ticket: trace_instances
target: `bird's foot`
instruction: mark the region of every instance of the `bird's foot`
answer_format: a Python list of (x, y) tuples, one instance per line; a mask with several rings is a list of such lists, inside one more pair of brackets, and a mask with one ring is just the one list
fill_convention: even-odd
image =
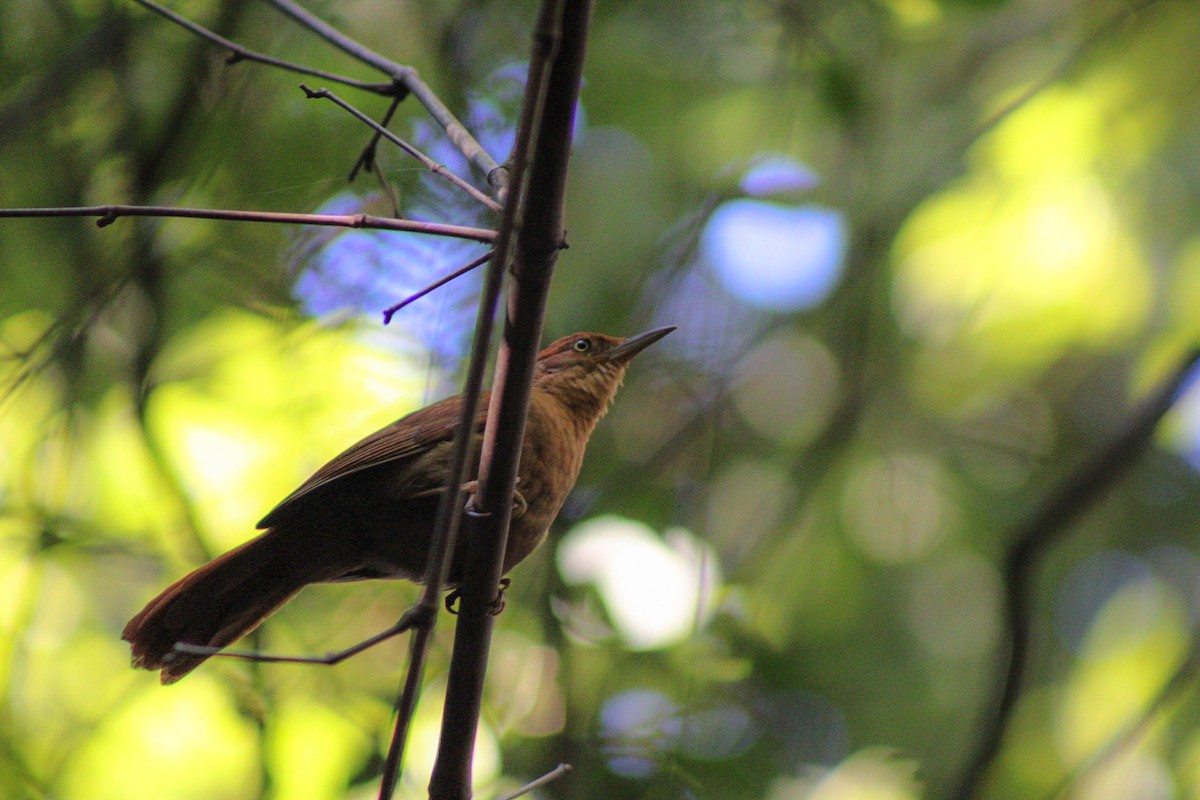
[(511, 584), (511, 579), (507, 578), (501, 578), (496, 596), (493, 600), (489, 608), (489, 614), (492, 616), (497, 616), (502, 613), (505, 607), (505, 593)]
[[(473, 480), (462, 485), (462, 490), (467, 496), (464, 512), (473, 517), (488, 517), (491, 513), (480, 511), (475, 504), (476, 495), (478, 488), (478, 480)], [(514, 489), (511, 519), (518, 519), (526, 513), (528, 504), (519, 489), (521, 479), (518, 475)]]
[[(499, 585), (498, 593), (491, 603), (488, 609), (489, 615), (496, 616), (503, 612), (505, 605), (505, 593), (511, 584), (511, 579), (507, 578), (501, 578)], [(454, 589), (447, 594), (444, 601), (446, 610), (452, 614), (458, 615), (457, 605), (461, 597), (461, 593), (458, 589)]]
[(519, 489), (520, 477), (518, 477), (514, 490), (513, 497), (513, 504), (511, 514), (511, 519), (517, 519), (523, 516), (526, 512), (528, 508), (528, 503)]

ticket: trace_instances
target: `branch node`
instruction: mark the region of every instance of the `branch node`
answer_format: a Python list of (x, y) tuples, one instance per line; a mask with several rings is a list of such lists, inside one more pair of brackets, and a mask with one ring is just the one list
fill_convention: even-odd
[(411, 91), (405, 83), (399, 80), (393, 80), (391, 87), (390, 94), (397, 102), (403, 101), (405, 99), (411, 94)]
[(96, 223), (97, 227), (102, 228), (106, 227), (114, 223), (117, 219), (119, 215), (113, 210), (109, 209), (102, 214), (97, 220)]

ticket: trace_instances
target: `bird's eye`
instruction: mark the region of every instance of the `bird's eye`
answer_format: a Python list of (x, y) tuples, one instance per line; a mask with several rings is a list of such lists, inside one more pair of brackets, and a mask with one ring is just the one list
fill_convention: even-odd
[(583, 353), (589, 351), (592, 347), (590, 340), (584, 338), (576, 340), (573, 344), (573, 349), (577, 352)]

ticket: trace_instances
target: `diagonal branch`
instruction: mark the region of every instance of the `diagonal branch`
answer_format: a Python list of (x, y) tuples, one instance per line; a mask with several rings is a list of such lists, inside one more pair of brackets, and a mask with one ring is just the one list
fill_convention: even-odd
[(389, 324), (395, 313), (412, 303), (434, 291), (444, 285), (460, 277), (477, 268), (491, 259), (496, 251), (490, 251), (483, 255), (407, 297), (382, 312), (384, 325)]
[(558, 765), (555, 769), (523, 786), (514, 791), (501, 796), (498, 800), (516, 800), (549, 783), (571, 772), (573, 768), (569, 764), (563, 763)]
[(231, 51), (227, 63), (231, 65), (243, 60), (260, 63), (293, 72), (323, 79), (382, 95), (394, 96), (404, 94), (404, 88), (396, 82), (367, 82), (300, 65), (251, 50), (224, 37), (151, 0), (132, 0), (137, 4), (163, 17), (194, 34)]
[(1135, 412), (1120, 435), (1070, 474), (1016, 532), (1004, 566), (1005, 604), (1005, 631), (1008, 653), (997, 681), (995, 701), (987, 707), (995, 709), (993, 716), (985, 721), (978, 747), (953, 797), (966, 800), (976, 795), (999, 749), (1028, 675), (1031, 628), (1033, 579), (1047, 552), (1067, 531), (1069, 524), (1132, 466), (1147, 446), (1158, 423), (1176, 401), (1181, 388), (1200, 358), (1198, 351), (1189, 354), (1162, 385)]
[(416, 71), (388, 58), (343, 33), (291, 0), (268, 0), (276, 9), (311, 31), (330, 44), (363, 63), (399, 81), (405, 74)]
[(268, 0), (280, 11), (342, 51), (388, 76), (391, 83), (370, 83), (299, 65), (250, 50), (150, 0), (132, 1), (201, 37), (231, 51), (231, 61), (248, 60), (397, 98), (411, 93), (443, 129), (451, 141), (477, 169), (481, 171), (499, 196), (503, 196), (508, 184), (507, 171), (491, 156), (422, 79), (414, 68), (397, 63), (347, 36), (291, 0)]
[[(376, 149), (381, 138), (377, 131), (370, 139), (368, 143), (363, 149), (351, 170), (348, 176), (348, 181), (353, 182), (361, 169), (369, 172), (373, 170), (375, 161)], [(390, 122), (403, 99), (395, 96), (378, 124), (385, 128)]]
[(387, 139), (424, 165), (429, 170), (442, 177), (477, 201), (491, 210), (497, 212), (501, 210), (501, 205), (456, 175), (442, 164), (435, 161), (419, 149), (399, 137), (364, 113), (333, 93), (325, 89), (314, 90), (302, 83), (300, 87), (309, 99), (328, 99), (373, 129), (376, 135)]
[(395, 62), (347, 36), (291, 0), (268, 0), (280, 11), (349, 55), (387, 75), (410, 92), (445, 131), (448, 137), (470, 162), (483, 172), (493, 185), (503, 186), (503, 174), (498, 163), (487, 152), (420, 77), (415, 69)]

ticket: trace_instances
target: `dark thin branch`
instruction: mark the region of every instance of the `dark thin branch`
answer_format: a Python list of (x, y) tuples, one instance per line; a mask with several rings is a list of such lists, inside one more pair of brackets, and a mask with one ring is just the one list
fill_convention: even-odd
[(394, 185), (381, 170), (374, 170), (373, 174), (378, 184), (381, 193), (387, 201), (390, 212), (390, 216), (394, 218), (403, 218), (399, 195)]
[(1130, 469), (1147, 446), (1158, 423), (1176, 401), (1181, 387), (1200, 358), (1200, 351), (1189, 354), (1155, 393), (1146, 399), (1134, 413), (1123, 431), (1107, 446), (1096, 453), (1069, 475), (1016, 532), (1004, 566), (1004, 619), (1008, 653), (997, 681), (995, 700), (987, 706), (995, 710), (993, 716), (983, 722), (979, 745), (953, 797), (968, 800), (976, 795), (1000, 747), (1028, 675), (1034, 576), (1050, 547), (1064, 535), (1071, 522)]
[(460, 588), (462, 598), (450, 668), (438, 753), (429, 787), (430, 800), (465, 800), (471, 796), (472, 763), (493, 625), (490, 609), (500, 580), (528, 406), (550, 280), (563, 237), (562, 216), (573, 119), (580, 88), (591, 5), (584, 1), (545, 0), (539, 15), (520, 122), (513, 185), (521, 196), (507, 200), (504, 223), (514, 222), (516, 242), (505, 327), (498, 356), (480, 460), (479, 479), (473, 503), (480, 513), (469, 517), (465, 569)]
[(456, 147), (495, 185), (495, 175), (500, 168), (496, 162), (419, 76), (415, 69), (397, 63), (354, 40), (290, 0), (268, 0), (280, 11), (336, 47), (362, 62), (384, 73), (403, 86), (420, 102), (444, 130)]
[[(451, 464), (448, 475), (448, 491), (444, 492), (440, 504), (427, 564), (421, 604), (436, 604), (438, 595), (448, 576), (451, 558), (456, 549), (463, 507), (459, 488), (466, 482), (475, 454), (472, 447), (485, 370), (506, 268), (512, 256), (519, 209), (524, 199), (521, 180), (525, 163), (523, 155), (532, 149), (535, 105), (529, 101), (529, 85), (516, 135), (514, 153), (518, 155), (512, 166), (513, 188), (507, 195), (480, 299), (461, 411), (452, 445)], [(395, 729), (390, 743), (380, 787), (379, 800), (391, 799), (398, 783), (411, 720), (419, 692), (425, 657), (436, 621), (435, 615), (428, 626), (415, 631), (411, 641), (409, 666), (403, 690), (396, 704), (397, 714)], [(530, 65), (531, 79), (545, 70), (545, 56), (534, 51)], [(446, 703), (451, 703), (452, 695), (448, 689)], [(465, 770), (470, 773), (469, 758)], [(469, 738), (474, 741), (474, 728)]]
[[(348, 182), (354, 182), (360, 170), (372, 171), (374, 167), (376, 152), (381, 136), (377, 131), (371, 137), (367, 144), (363, 149), (348, 175)], [(403, 99), (398, 97), (393, 99), (379, 123), (380, 126), (385, 128), (390, 122)]]
[(240, 61), (249, 61), (263, 64), (289, 71), (322, 79), (386, 96), (396, 96), (398, 102), (407, 91), (402, 85), (396, 82), (367, 82), (304, 66), (270, 56), (251, 50), (216, 33), (150, 0), (132, 0), (137, 4), (165, 18), (188, 31), (230, 51), (227, 64), (232, 65)]
[(288, 212), (230, 210), (160, 206), (142, 206), (111, 204), (97, 206), (0, 209), (0, 218), (13, 217), (98, 217), (97, 226), (104, 227), (125, 216), (187, 218), (325, 226), (410, 232), (464, 239), (492, 244), (496, 238), (496, 230), (402, 219), (395, 219), (364, 214), (348, 215), (312, 214)]
[[(473, 450), (475, 422), (483, 392), (483, 382), (506, 267), (511, 256), (516, 208), (520, 201), (521, 192), (512, 192), (503, 212), (480, 298), (461, 410), (453, 441), (447, 487), (440, 501), (427, 563), (421, 605), (436, 608), (441, 587), (446, 583), (453, 554), (456, 549), (464, 503), (459, 489), (467, 480), (468, 472), (475, 459)], [(391, 799), (398, 783), (410, 725), (420, 688), (426, 656), (437, 618), (435, 613), (427, 626), (416, 629), (411, 639), (409, 664), (404, 685), (396, 704), (397, 717), (380, 784), (379, 800)], [(522, 134), (519, 129), (516, 147), (521, 148)]]
[(487, 262), (493, 255), (495, 251), (490, 251), (450, 274), (439, 279), (433, 283), (383, 311), (383, 325), (389, 324), (394, 314), (408, 305), (425, 296), (446, 284), (466, 274)]
[[(242, 60), (252, 61), (397, 98), (397, 102), (407, 94), (412, 94), (445, 131), (448, 137), (472, 164), (483, 173), (500, 196), (507, 187), (506, 172), (463, 125), (420, 77), (416, 70), (393, 61), (347, 36), (290, 0), (269, 0), (277, 9), (339, 49), (388, 76), (391, 83), (370, 83), (306, 67), (250, 50), (149, 0), (132, 0), (149, 10), (230, 51), (230, 64)], [(364, 163), (362, 158), (352, 172), (352, 177)]]
[(399, 137), (341, 98), (325, 89), (314, 90), (302, 83), (300, 87), (309, 99), (328, 99), (373, 129), (377, 135), (385, 138), (399, 147), (405, 152), (422, 163), (426, 168), (445, 179), (491, 210), (497, 212), (501, 210), (501, 205), (485, 194), (453, 173), (442, 164), (438, 163), (414, 146)]

